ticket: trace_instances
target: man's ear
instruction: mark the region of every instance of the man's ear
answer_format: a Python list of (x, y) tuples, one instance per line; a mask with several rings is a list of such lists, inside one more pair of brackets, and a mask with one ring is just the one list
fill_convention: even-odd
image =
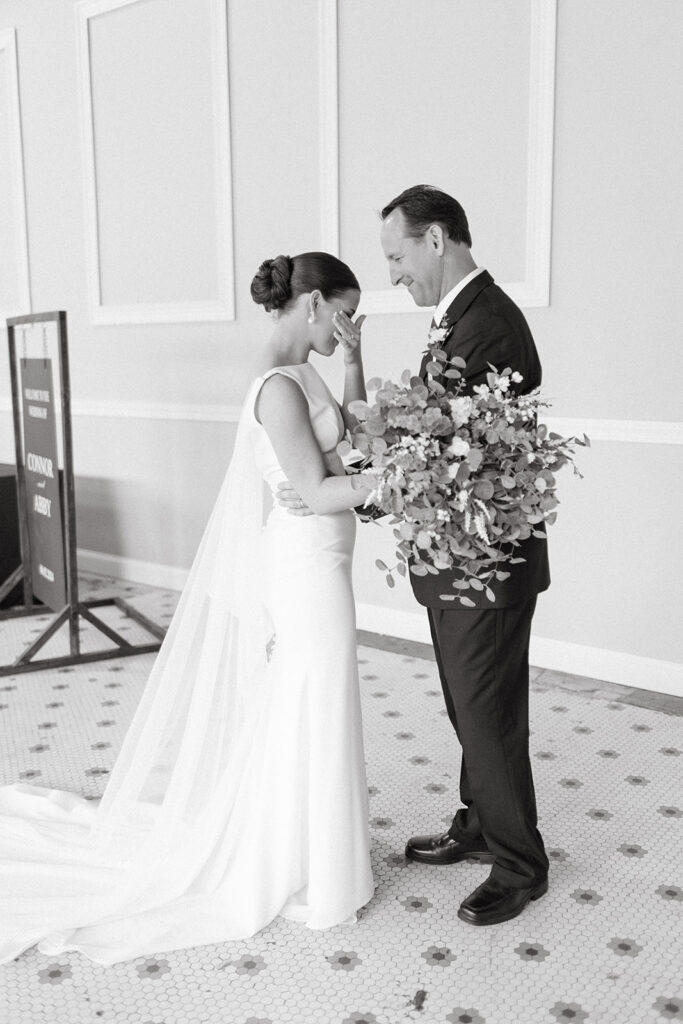
[(436, 223), (430, 225), (426, 233), (428, 245), (430, 245), (435, 251), (438, 256), (443, 255), (445, 247), (445, 236), (444, 231), (441, 225)]

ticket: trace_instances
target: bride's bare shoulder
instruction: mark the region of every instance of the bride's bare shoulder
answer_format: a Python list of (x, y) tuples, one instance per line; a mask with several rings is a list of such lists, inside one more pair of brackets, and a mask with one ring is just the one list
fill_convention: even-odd
[(264, 377), (256, 399), (255, 408), (256, 419), (262, 424), (265, 419), (272, 421), (281, 421), (283, 417), (295, 415), (303, 411), (307, 412), (307, 405), (305, 397), (299, 384), (290, 376), (282, 372), (268, 372)]

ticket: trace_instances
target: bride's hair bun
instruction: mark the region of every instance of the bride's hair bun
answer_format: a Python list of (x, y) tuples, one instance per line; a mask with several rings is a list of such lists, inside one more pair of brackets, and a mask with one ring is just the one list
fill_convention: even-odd
[(251, 283), (251, 296), (256, 303), (264, 306), (267, 311), (283, 308), (292, 296), (291, 279), (293, 264), (292, 258), (286, 255), (279, 255), (273, 259), (264, 261), (260, 266)]

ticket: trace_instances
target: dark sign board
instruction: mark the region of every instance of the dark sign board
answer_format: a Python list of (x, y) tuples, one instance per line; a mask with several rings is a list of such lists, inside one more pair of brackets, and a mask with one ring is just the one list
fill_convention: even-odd
[(20, 363), (23, 419), (23, 456), (33, 594), (52, 610), (58, 611), (67, 603), (64, 543), (58, 462), (52, 363), (50, 359), (22, 359)]
[[(21, 606), (0, 610), (0, 619), (44, 612), (44, 605), (56, 612), (41, 629), (31, 631), (38, 634), (10, 664), (0, 665), (0, 676), (159, 651), (166, 631), (120, 597), (78, 598), (76, 525), (66, 313), (59, 311), (8, 318), (7, 324), (14, 433), (20, 564), (0, 566), (0, 605), (20, 582), (24, 599)], [(97, 609), (112, 605), (151, 635), (147, 641), (133, 642), (97, 614)], [(80, 630), (87, 626), (109, 641), (104, 649), (81, 650)], [(68, 629), (68, 653), (39, 656), (51, 639), (61, 633), (64, 626)], [(59, 420), (61, 444), (58, 451), (57, 420)], [(53, 366), (59, 383), (55, 394)], [(1, 574), (9, 570), (11, 574), (3, 581)], [(4, 549), (6, 537), (0, 535)], [(33, 603), (36, 596), (43, 604)]]

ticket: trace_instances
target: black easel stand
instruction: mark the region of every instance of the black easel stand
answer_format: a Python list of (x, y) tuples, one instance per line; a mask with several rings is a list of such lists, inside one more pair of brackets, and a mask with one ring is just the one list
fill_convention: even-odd
[[(42, 632), (11, 665), (0, 666), (0, 677), (4, 676), (126, 656), (158, 652), (165, 635), (164, 630), (122, 599), (115, 597), (77, 601), (75, 606), (67, 605), (58, 612)], [(92, 613), (90, 609), (105, 606), (116, 606), (155, 637), (155, 641), (147, 644), (132, 644)], [(83, 653), (80, 649), (79, 618), (86, 620), (118, 646), (114, 649)], [(36, 661), (32, 660), (38, 652), (67, 620), (70, 627), (70, 654)], [(0, 614), (0, 619), (32, 614), (44, 614), (46, 610), (43, 606), (35, 606), (31, 609), (25, 607), (9, 610)]]
[[(37, 605), (33, 599), (26, 488), (22, 444), (19, 385), (14, 334), (15, 327), (56, 320), (58, 326), (62, 433), (63, 441), (62, 506), (64, 510), (64, 540), (67, 602), (40, 634), (11, 665), (0, 666), (0, 677), (10, 675), (158, 651), (166, 631), (119, 597), (79, 600), (78, 594), (75, 502), (66, 321), (65, 311), (7, 319), (17, 473), (19, 520), (22, 563), (0, 587), (0, 602), (19, 584), (23, 582), (23, 605), (0, 612), (0, 620), (27, 615), (44, 614), (50, 610), (44, 605)], [(132, 644), (94, 614), (91, 609), (114, 605), (150, 633), (154, 640), (148, 643)], [(113, 649), (85, 653), (81, 651), (79, 626), (84, 619), (117, 646)], [(45, 659), (33, 660), (36, 654), (67, 621), (69, 625), (69, 654)]]

